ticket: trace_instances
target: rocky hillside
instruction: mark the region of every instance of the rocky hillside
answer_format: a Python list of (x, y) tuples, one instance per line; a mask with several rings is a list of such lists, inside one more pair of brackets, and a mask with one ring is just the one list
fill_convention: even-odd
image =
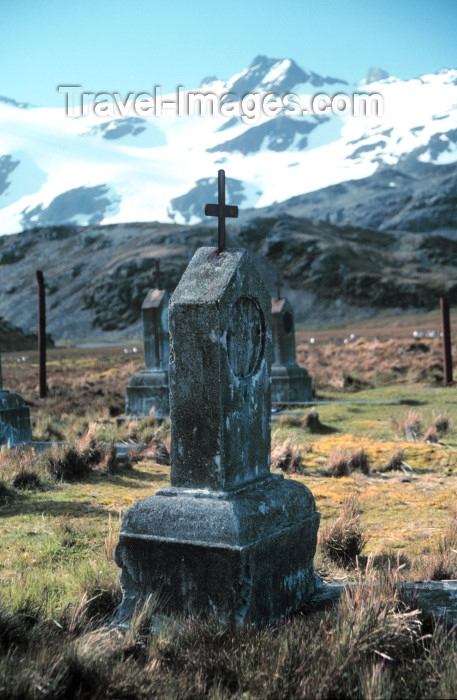
[[(133, 224), (127, 225), (77, 227), (73, 226), (46, 227), (0, 238), (0, 267), (3, 285), (0, 307), (6, 317), (13, 318), (24, 327), (37, 327), (35, 270), (42, 269), (45, 281), (48, 330), (58, 339), (98, 337), (108, 333), (117, 336), (125, 330), (138, 332), (141, 303), (147, 290), (152, 284), (156, 257), (162, 258), (162, 277), (164, 286), (171, 288), (175, 286), (191, 254), (186, 239), (188, 234), (177, 226), (162, 224)], [(196, 238), (194, 247), (200, 244), (200, 239)]]
[[(1, 277), (0, 314), (24, 328), (36, 328), (36, 269), (43, 269), (46, 284), (48, 331), (57, 339), (110, 338), (131, 337), (141, 333), (140, 308), (147, 289), (154, 285), (155, 259), (161, 259), (162, 287), (173, 290), (194, 251), (201, 245), (214, 245), (216, 234), (213, 226), (181, 226), (154, 222), (83, 227), (71, 226), (46, 227), (0, 238), (0, 271)], [(340, 225), (287, 215), (255, 217), (229, 222), (228, 245), (247, 247), (252, 253), (273, 294), (278, 269), (283, 279), (283, 291), (294, 303), (298, 321), (317, 322), (369, 317), (378, 314), (436, 308), (440, 296), (447, 294), (453, 303), (457, 304), (457, 238), (434, 231), (430, 233), (384, 231)]]
[[(457, 164), (435, 165), (419, 162), (409, 155), (396, 167), (381, 166), (371, 177), (345, 182), (291, 198), (283, 202), (267, 207), (243, 212), (243, 217), (248, 218), (261, 216), (276, 217), (286, 214), (301, 217), (317, 218), (335, 224), (358, 226), (379, 230), (404, 231), (429, 233), (435, 231), (457, 240)], [(437, 140), (436, 148), (442, 142)]]
[[(0, 353), (4, 352), (32, 350), (37, 349), (37, 342), (38, 344), (37, 334), (26, 330), (19, 328), (10, 322), (1, 317), (0, 318)], [(47, 343), (48, 347), (52, 347), (54, 344), (51, 338), (47, 337)]]
[(239, 233), (239, 238), (267, 262), (277, 262), (286, 281), (295, 290), (301, 289), (314, 295), (314, 304), (318, 315), (323, 311), (331, 314), (334, 320), (358, 309), (358, 317), (363, 310), (369, 316), (384, 310), (431, 309), (438, 305), (440, 296), (447, 295), (453, 303), (457, 303), (457, 241), (435, 234), (431, 235), (377, 231), (349, 226), (337, 226), (313, 220), (284, 216), (279, 218), (256, 218)]

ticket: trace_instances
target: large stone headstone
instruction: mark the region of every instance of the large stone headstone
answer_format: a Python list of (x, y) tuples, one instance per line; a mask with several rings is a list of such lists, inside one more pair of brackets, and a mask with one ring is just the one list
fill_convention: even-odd
[(168, 375), (169, 353), (168, 324), (168, 303), (169, 297), (167, 291), (156, 289), (150, 289), (147, 294), (142, 305), (143, 334), (144, 340), (145, 370), (133, 376), (126, 390), (126, 415), (141, 418), (148, 416), (153, 408), (155, 417), (162, 418), (169, 417), (169, 388)]
[(0, 445), (8, 445), (12, 446), (31, 441), (30, 411), (28, 407), (19, 395), (3, 389), (1, 363), (1, 354), (0, 357)]
[(307, 370), (296, 365), (294, 315), (292, 307), (287, 298), (275, 298), (271, 299), (273, 349), (272, 356), (271, 381), (272, 403), (298, 403), (310, 401), (312, 397), (312, 382)]
[(136, 503), (125, 513), (115, 557), (121, 571), (123, 599), (117, 613), (118, 620), (130, 617), (137, 603), (153, 592), (161, 599), (164, 613), (216, 614), (221, 620), (268, 622), (302, 606), (311, 597), (318, 583), (313, 566), (319, 520), (312, 494), (305, 485), (270, 472), (270, 412), (271, 299), (247, 251), (201, 248), (195, 253), (169, 304), (170, 360), (171, 485)]

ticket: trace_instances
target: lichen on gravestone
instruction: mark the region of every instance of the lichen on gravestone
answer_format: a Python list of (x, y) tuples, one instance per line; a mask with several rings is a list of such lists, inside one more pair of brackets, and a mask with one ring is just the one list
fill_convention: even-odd
[(168, 313), (168, 292), (159, 288), (160, 282), (160, 266), (156, 260), (156, 288), (148, 290), (143, 302), (141, 311), (142, 315), (145, 364), (145, 369), (133, 376), (126, 390), (126, 415), (141, 418), (148, 417), (153, 410), (155, 417), (161, 419), (169, 416), (169, 395), (168, 374), (169, 352)]
[(3, 389), (2, 377), (1, 354), (0, 355), (0, 445), (8, 445), (13, 446), (22, 443), (31, 442), (31, 437), (30, 413), (28, 407), (19, 395)]
[(160, 598), (162, 614), (216, 615), (222, 621), (267, 623), (303, 606), (319, 585), (313, 566), (319, 517), (312, 494), (303, 484), (270, 473), (270, 427), (271, 299), (249, 253), (241, 249), (226, 250), (219, 235), (218, 248), (200, 248), (193, 257), (169, 303), (170, 354), (169, 376), (170, 388), (171, 454), (170, 485), (132, 506), (125, 514), (115, 557), (121, 569), (122, 602), (115, 616), (118, 622), (129, 619), (138, 604), (150, 594)]

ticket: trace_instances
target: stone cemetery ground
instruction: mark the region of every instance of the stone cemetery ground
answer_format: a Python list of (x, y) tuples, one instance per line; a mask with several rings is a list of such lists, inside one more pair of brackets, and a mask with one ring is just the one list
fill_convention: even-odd
[[(76, 445), (35, 454), (28, 448), (0, 450), (0, 511), (3, 535), (0, 542), (0, 698), (238, 697), (242, 698), (320, 697), (457, 697), (456, 631), (404, 599), (397, 584), (402, 580), (457, 578), (457, 388), (441, 388), (441, 345), (438, 337), (413, 338), (410, 328), (385, 329), (382, 338), (366, 327), (318, 334), (297, 333), (297, 359), (312, 375), (320, 405), (272, 416), (272, 455), (274, 467), (311, 488), (322, 516), (315, 568), (326, 582), (364, 581), (366, 585), (346, 590), (337, 606), (297, 614), (268, 628), (224, 627), (215, 620), (171, 621), (151, 634), (147, 619), (160, 600), (139, 611), (129, 631), (108, 628), (108, 618), (120, 600), (119, 570), (112, 559), (122, 514), (130, 505), (168, 483), (169, 424), (148, 419), (117, 424), (116, 419), (123, 411), (125, 386), (143, 364), (142, 347), (130, 345), (99, 348), (58, 348), (48, 351), (48, 399), (39, 400), (36, 352), (3, 354), (3, 385), (21, 394), (31, 408), (33, 440), (70, 442)], [(146, 444), (140, 452), (126, 449), (118, 457), (109, 441)]]

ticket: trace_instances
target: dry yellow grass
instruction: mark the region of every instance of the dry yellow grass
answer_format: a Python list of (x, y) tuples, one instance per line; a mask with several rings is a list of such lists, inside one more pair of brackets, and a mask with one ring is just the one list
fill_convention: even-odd
[[(373, 404), (335, 403), (306, 409), (306, 413), (315, 411), (321, 424), (328, 428), (327, 432), (315, 433), (307, 429), (302, 414), (281, 417), (281, 421), (273, 424), (273, 444), (293, 444), (301, 456), (303, 475), (289, 475), (305, 482), (313, 491), (324, 522), (337, 516), (345, 499), (356, 493), (361, 509), (361, 524), (369, 538), (364, 552), (404, 552), (410, 555), (429, 555), (438, 545), (440, 537), (447, 527), (457, 488), (457, 418), (455, 389), (442, 389), (428, 384), (400, 384), (396, 382), (350, 395), (327, 390), (316, 398), (340, 401), (367, 400), (382, 402)], [(90, 349), (57, 349), (50, 352), (49, 380), (51, 391), (47, 401), (37, 399), (37, 362), (18, 364), (14, 355), (3, 356), (4, 385), (21, 393), (30, 403), (34, 427), (44, 439), (80, 439), (94, 422), (99, 439), (126, 439), (138, 431), (136, 426), (117, 429), (115, 415), (123, 410), (125, 385), (143, 363), (141, 354), (124, 356), (122, 347)], [(13, 510), (11, 516), (21, 532), (28, 530), (27, 518), (48, 517), (48, 513), (69, 514), (77, 518), (96, 517), (103, 522), (167, 482), (169, 469), (155, 463), (153, 450), (129, 473), (99, 476), (84, 484), (62, 484), (59, 490), (26, 495), (27, 505), (21, 516)], [(391, 370), (405, 350), (405, 342), (362, 341), (349, 347), (336, 343), (321, 344), (316, 350), (308, 347), (306, 352), (325, 362), (316, 369), (318, 378), (336, 371), (354, 371), (354, 366), (374, 368), (376, 364), (391, 357)], [(330, 455), (337, 450), (353, 453), (362, 449), (367, 453), (371, 471), (367, 477), (357, 472), (337, 480), (321, 475)], [(405, 439), (405, 433), (397, 435), (392, 424), (393, 419), (402, 422), (413, 412), (424, 428), (446, 421), (448, 430), (438, 436), (442, 444), (429, 444)], [(397, 450), (403, 451), (400, 470), (385, 471), (385, 466)], [(21, 557), (27, 558), (26, 551), (33, 550), (33, 539), (21, 534)], [(427, 360), (436, 359), (439, 345), (430, 339)], [(414, 352), (406, 355), (420, 366), (420, 357)], [(169, 448), (167, 430), (159, 439)], [(155, 427), (146, 425), (142, 436), (154, 431)], [(0, 557), (8, 545), (4, 541), (0, 546)], [(10, 521), (8, 516), (2, 520), (7, 528)]]

